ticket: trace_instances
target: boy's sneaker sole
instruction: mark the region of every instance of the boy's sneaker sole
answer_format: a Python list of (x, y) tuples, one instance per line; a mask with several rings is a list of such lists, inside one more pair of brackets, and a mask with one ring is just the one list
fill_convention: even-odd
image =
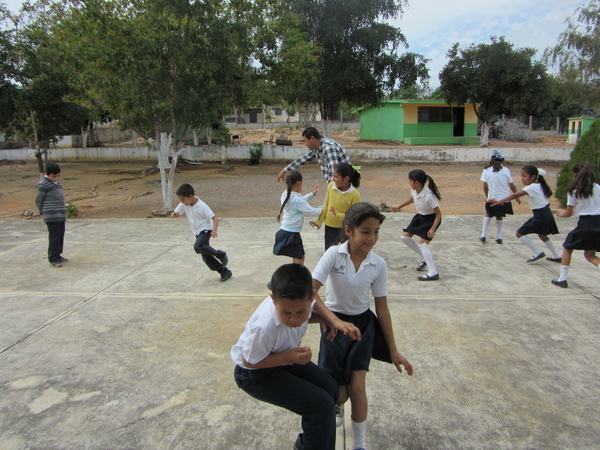
[(343, 425), (344, 419), (344, 405), (336, 405), (335, 408), (335, 413), (336, 427), (340, 427)]
[(57, 268), (63, 267), (61, 263), (57, 261), (52, 261), (54, 262), (49, 262), (50, 266)]
[(226, 281), (232, 277), (232, 271), (228, 269), (226, 273), (225, 274), (221, 276), (220, 281), (222, 282)]

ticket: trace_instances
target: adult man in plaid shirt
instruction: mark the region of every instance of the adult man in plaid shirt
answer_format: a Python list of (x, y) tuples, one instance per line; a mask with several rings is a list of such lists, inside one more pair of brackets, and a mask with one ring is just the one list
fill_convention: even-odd
[(279, 173), (277, 180), (284, 180), (287, 171), (299, 168), (301, 166), (316, 158), (319, 163), (321, 168), (328, 183), (333, 181), (333, 173), (334, 167), (343, 162), (351, 162), (348, 153), (340, 144), (333, 140), (320, 135), (317, 129), (313, 127), (307, 127), (302, 134), (306, 147), (311, 151), (292, 162)]

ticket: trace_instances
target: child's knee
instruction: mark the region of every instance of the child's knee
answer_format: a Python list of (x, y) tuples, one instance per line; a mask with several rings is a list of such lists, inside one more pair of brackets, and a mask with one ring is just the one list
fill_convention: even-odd
[(348, 386), (348, 390), (350, 398), (358, 398), (365, 397), (366, 395), (366, 387), (365, 383), (362, 382), (362, 380), (355, 380), (350, 382)]

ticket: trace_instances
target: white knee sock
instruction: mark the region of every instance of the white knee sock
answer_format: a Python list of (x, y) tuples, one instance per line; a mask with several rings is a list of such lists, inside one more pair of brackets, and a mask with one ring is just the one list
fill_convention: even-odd
[(481, 237), (486, 237), (487, 235), (487, 230), (489, 226), (491, 219), (490, 217), (484, 217), (483, 221), (482, 232)]
[(496, 239), (502, 239), (502, 235), (503, 221), (501, 220), (496, 220)]
[(532, 240), (532, 239), (527, 236), (521, 236), (523, 237), (519, 238), (521, 242), (527, 246), (534, 252), (532, 256), (538, 256), (541, 252), (541, 250), (536, 246)]
[(424, 259), (427, 264), (428, 270), (428, 276), (432, 276), (438, 274), (433, 260), (433, 256), (429, 244), (423, 243), (418, 245), (421, 250)]
[(561, 274), (557, 281), (566, 281), (568, 276), (568, 274), (569, 266), (561, 266)]
[(422, 262), (424, 258), (420, 248), (419, 249), (419, 244), (413, 241), (410, 237), (406, 236), (401, 236), (401, 238), (402, 242), (414, 251), (420, 256)]
[(362, 449), (366, 448), (366, 427), (367, 421), (365, 420), (364, 422), (358, 423), (352, 420), (353, 444), (353, 449)]
[(545, 242), (545, 244), (551, 252), (554, 258), (559, 258), (560, 256), (558, 253), (554, 243), (550, 238), (549, 240)]

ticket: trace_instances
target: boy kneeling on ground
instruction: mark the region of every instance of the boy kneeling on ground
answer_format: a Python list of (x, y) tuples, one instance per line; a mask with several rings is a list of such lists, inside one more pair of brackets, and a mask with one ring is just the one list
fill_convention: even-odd
[(331, 340), (338, 330), (355, 339), (360, 339), (360, 331), (354, 325), (341, 321), (320, 301), (315, 300), (311, 273), (305, 266), (298, 264), (287, 264), (278, 268), (272, 276), (270, 286), (272, 292), (253, 313), (237, 343), (232, 347), (231, 356), (236, 365), (234, 375), (237, 386), (256, 399), (282, 407), (302, 416), (303, 433), (299, 434), (294, 445), (294, 450), (333, 450), (335, 446), (335, 404), (339, 391), (338, 383), (328, 374), (311, 361), (311, 348), (299, 346), (309, 323), (322, 322), (332, 329)]

